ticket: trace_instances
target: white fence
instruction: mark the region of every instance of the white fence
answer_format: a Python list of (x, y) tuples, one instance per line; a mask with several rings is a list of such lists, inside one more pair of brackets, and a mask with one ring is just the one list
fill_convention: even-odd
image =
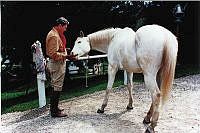
[[(91, 56), (82, 57), (79, 57), (78, 60), (85, 60), (89, 59), (102, 58), (107, 57), (107, 54), (103, 55), (99, 55)], [(68, 60), (67, 59), (67, 61), (68, 61)]]
[[(103, 54), (105, 55), (101, 55), (89, 56), (83, 57), (79, 57), (78, 60), (87, 60), (92, 59), (103, 58), (107, 57), (107, 54)], [(127, 85), (127, 74), (125, 70), (124, 73), (124, 85)], [(86, 74), (86, 81), (85, 86), (88, 87), (88, 85), (87, 81), (88, 83), (87, 79), (88, 75), (87, 70), (85, 76)], [(88, 67), (89, 66), (86, 66), (86, 70)], [(71, 61), (67, 59), (66, 61)]]

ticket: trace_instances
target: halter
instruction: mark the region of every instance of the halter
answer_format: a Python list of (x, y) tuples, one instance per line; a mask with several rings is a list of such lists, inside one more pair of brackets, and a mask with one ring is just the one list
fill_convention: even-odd
[(90, 50), (92, 50), (92, 45), (91, 44), (90, 37), (88, 37), (89, 40)]

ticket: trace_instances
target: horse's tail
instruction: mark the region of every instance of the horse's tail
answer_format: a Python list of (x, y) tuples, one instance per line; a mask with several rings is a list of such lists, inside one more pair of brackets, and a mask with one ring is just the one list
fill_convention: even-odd
[(161, 75), (161, 89), (162, 101), (163, 106), (164, 104), (168, 98), (168, 96), (171, 90), (174, 77), (176, 63), (177, 57), (178, 47), (178, 43), (176, 38), (173, 34), (173, 36), (170, 36), (170, 40), (169, 38), (164, 45), (163, 56), (162, 60)]

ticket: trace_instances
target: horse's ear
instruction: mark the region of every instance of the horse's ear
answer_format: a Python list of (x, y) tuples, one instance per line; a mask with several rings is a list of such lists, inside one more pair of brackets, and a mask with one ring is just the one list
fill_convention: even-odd
[(80, 31), (80, 37), (84, 37), (84, 35), (83, 31)]

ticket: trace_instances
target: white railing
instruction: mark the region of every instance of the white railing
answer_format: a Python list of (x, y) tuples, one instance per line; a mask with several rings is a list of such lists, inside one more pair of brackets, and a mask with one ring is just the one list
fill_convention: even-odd
[[(90, 59), (100, 58), (104, 58), (107, 57), (107, 54), (103, 54), (105, 55), (97, 55), (91, 56), (79, 57), (78, 60), (87, 60), (87, 61)], [(86, 71), (85, 75), (86, 77), (86, 81), (85, 79), (86, 83), (85, 81), (85, 86), (87, 89), (88, 85), (88, 81), (87, 79), (88, 75), (88, 72)], [(88, 65), (87, 67), (88, 62), (86, 64), (86, 69), (88, 69)], [(67, 59), (66, 59), (66, 61), (71, 61)]]
[[(105, 55), (99, 55), (91, 56), (79, 57), (78, 60), (86, 60), (98, 58), (103, 58), (107, 57), (107, 54), (103, 54)], [(124, 85), (127, 85), (127, 74), (125, 70), (124, 73)], [(86, 72), (86, 85), (84, 86), (88, 87), (87, 78), (87, 70)], [(71, 61), (67, 59), (66, 59), (66, 61)], [(86, 66), (86, 70), (88, 67), (89, 66)]]
[(91, 56), (82, 57), (79, 57), (78, 60), (84, 60), (89, 59), (102, 58), (107, 57), (107, 54), (103, 55), (99, 55)]

